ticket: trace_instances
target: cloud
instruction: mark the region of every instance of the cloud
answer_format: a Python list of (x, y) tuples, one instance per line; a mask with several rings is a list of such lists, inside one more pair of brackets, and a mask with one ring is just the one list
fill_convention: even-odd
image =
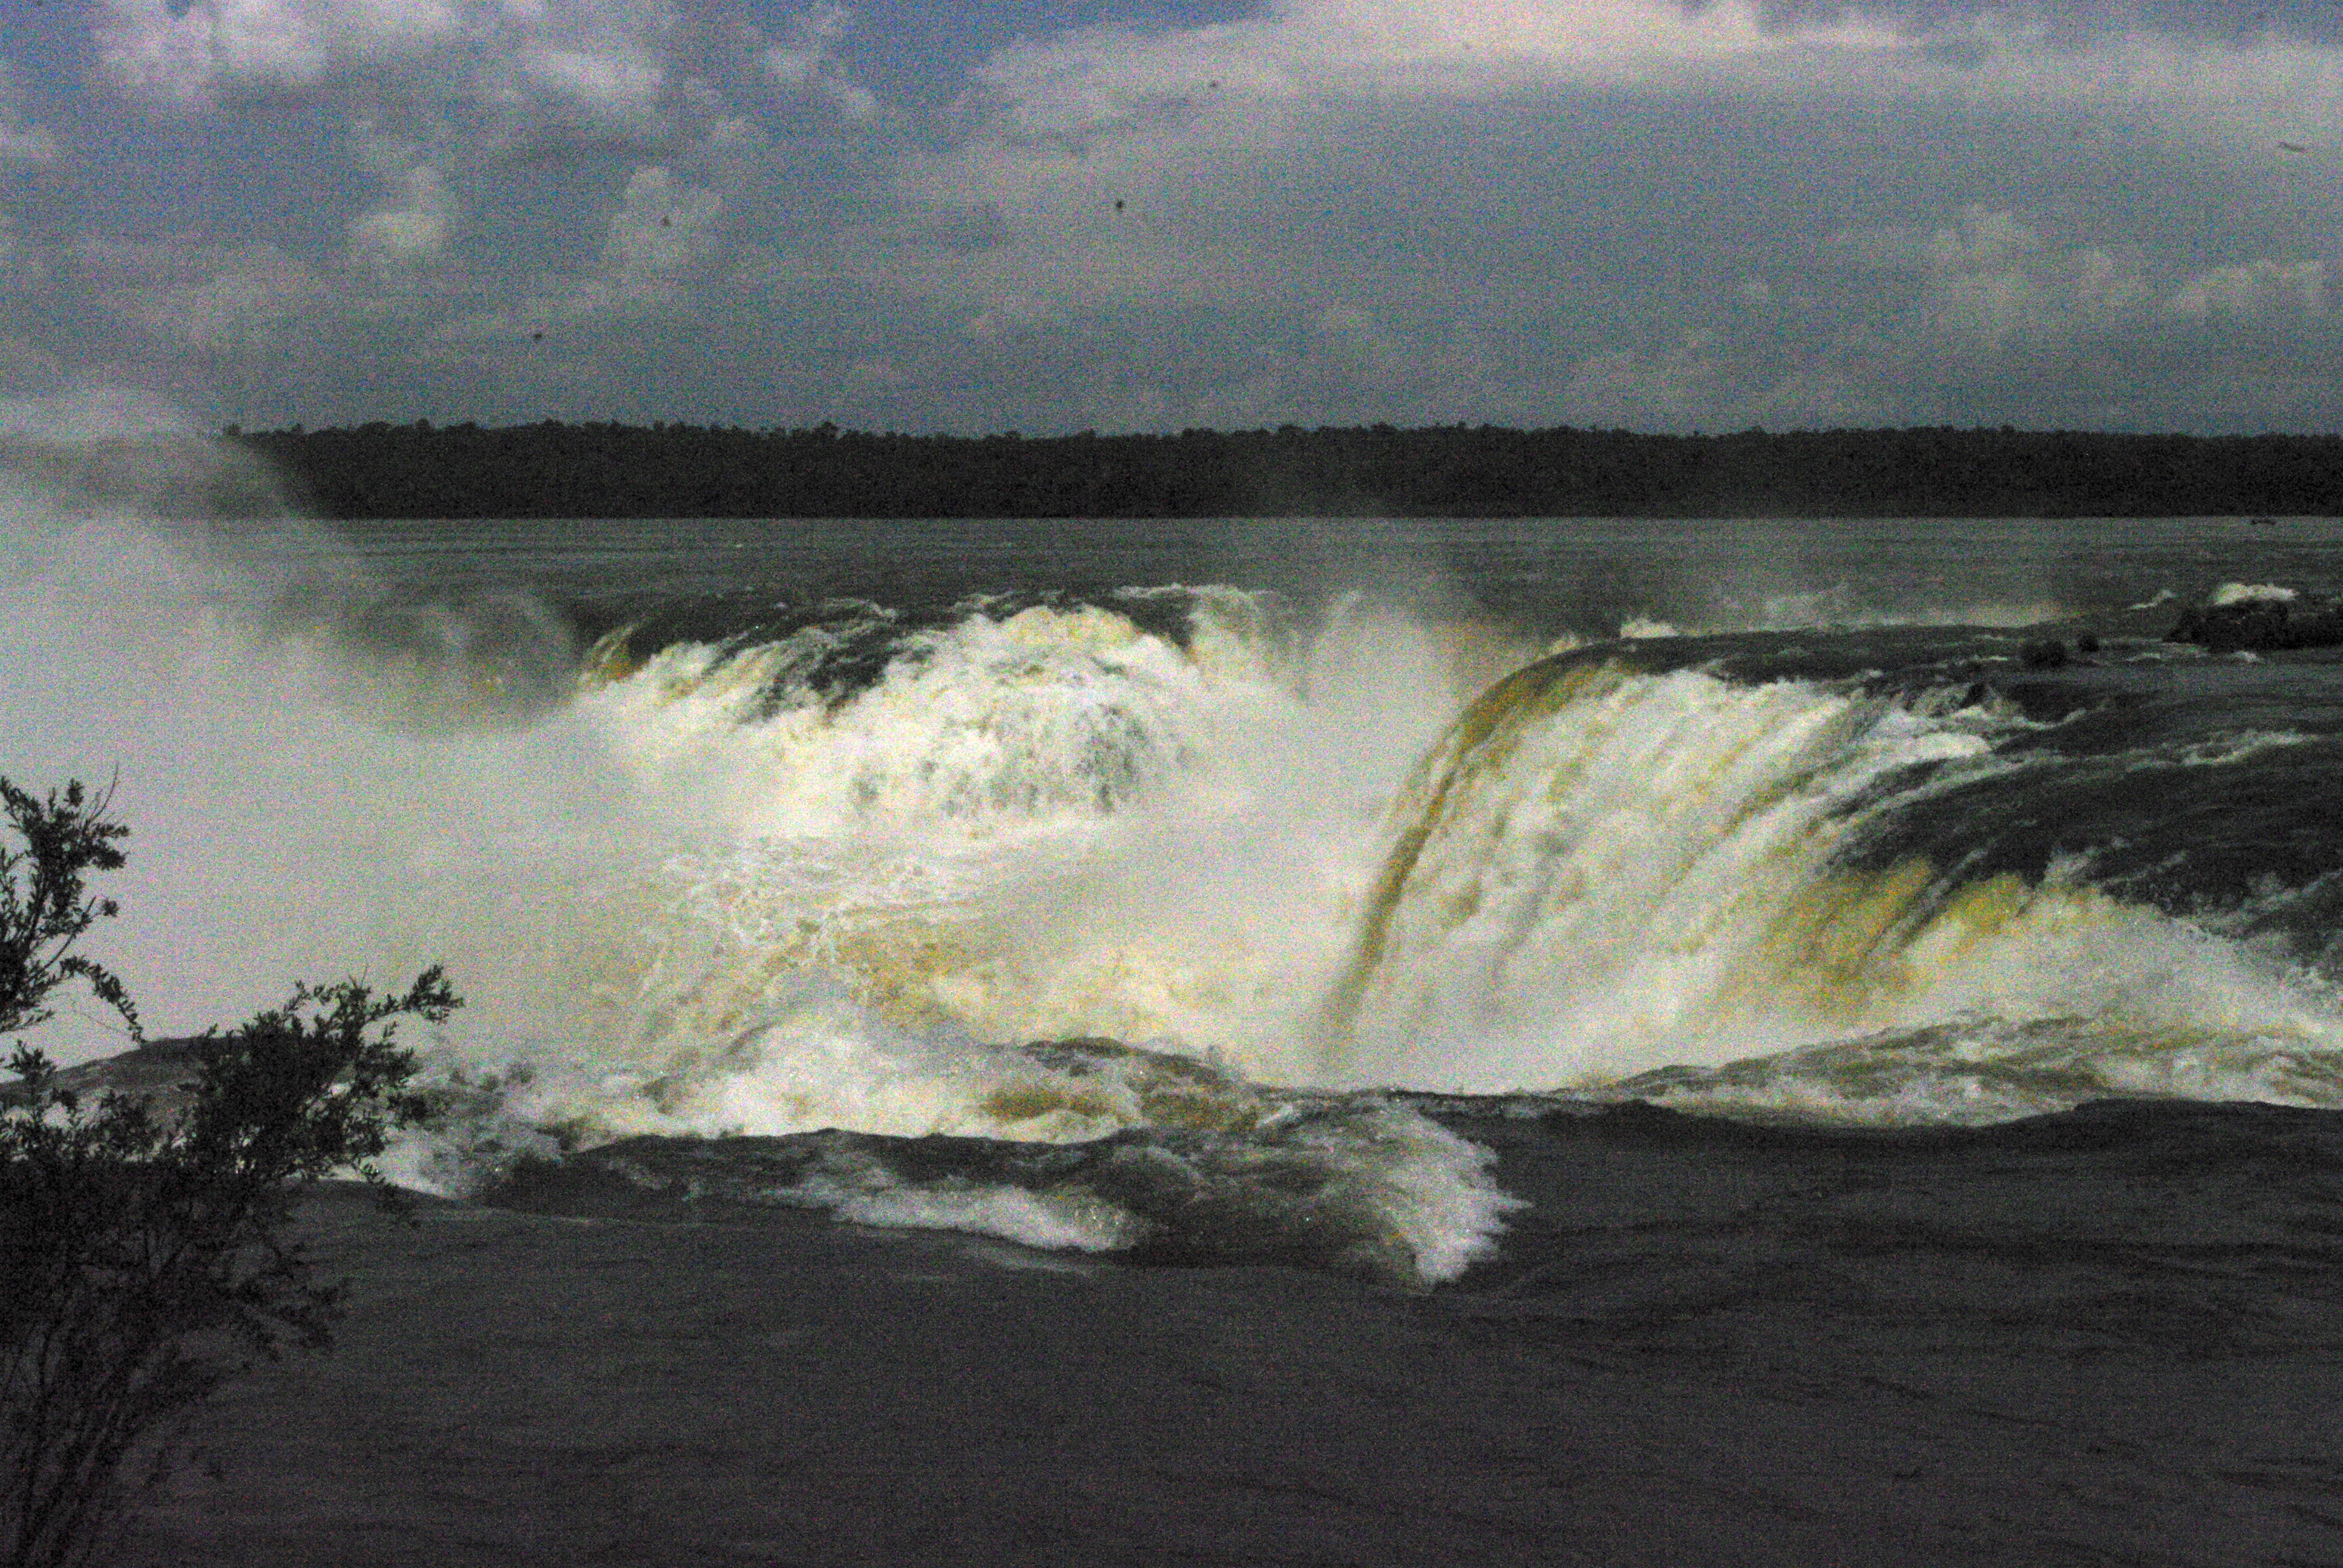
[(851, 27), (851, 13), (840, 5), (824, 2), (791, 22), (787, 40), (763, 50), (759, 59), (766, 75), (779, 86), (823, 101), (850, 121), (869, 120), (879, 112), (877, 97), (846, 73), (836, 54)]
[[(2338, 203), (2271, 186), (2301, 126), (2343, 116), (2343, 60), (2308, 9), (2268, 28), (2223, 31), (2215, 8), (1674, 4), (1673, 0), (1292, 0), (1263, 15), (1189, 29), (1095, 26), (1015, 43), (977, 68), (955, 145), (904, 156), (880, 220), (838, 236), (840, 263), (864, 288), (892, 288), (956, 316), (971, 341), (1088, 337), (1111, 357), (1135, 319), (1168, 324), (1242, 310), (1281, 346), (1272, 358), (1214, 384), (1254, 389), (1260, 408), (1344, 402), (1330, 393), (1331, 315), (1364, 309), (1416, 355), (1474, 337), (1524, 346), (1476, 392), (1458, 375), (1443, 382), (1460, 400), (1620, 422), (1714, 423), (1722, 415), (1852, 417), (1951, 407), (1987, 383), (2051, 397), (2056, 373), (2115, 388), (2190, 307), (2223, 226), (2261, 225), (2257, 249), (2279, 255)], [(2213, 313), (2301, 287), (2257, 274), (2204, 286)], [(987, 213), (985, 246), (953, 247), (919, 214)], [(1436, 402), (1403, 377), (1383, 377), (1388, 407)], [(1101, 367), (1101, 383), (1180, 379)], [(2233, 193), (2162, 203), (2172, 189)], [(1351, 384), (1375, 381), (1354, 353)]]
[(1017, 44), (1001, 52), (976, 74), (980, 83), (1011, 106), (1012, 117), (1027, 133), (1109, 122), (1130, 115), (1136, 105), (1182, 100), (1195, 107), (1358, 95), (1483, 95), (1552, 83), (1654, 85), (1795, 67), (1802, 80), (1868, 53), (1910, 54), (1906, 35), (1849, 13), (1771, 22), (1751, 0), (1690, 5), (1675, 0), (1292, 0), (1263, 16), (1190, 30), (1084, 29)]
[(2222, 318), (2237, 322), (2291, 315), (2318, 319), (2327, 314), (2328, 263), (2317, 260), (2285, 263), (2261, 258), (2247, 264), (2214, 269), (2189, 279), (2167, 303), (2167, 310), (2173, 316), (2201, 323)]
[(430, 165), (417, 164), (402, 171), (392, 182), (396, 201), (391, 205), (373, 209), (354, 219), (349, 226), (349, 256), (355, 263), (380, 269), (397, 270), (436, 263), (447, 253), (454, 206), (439, 173)]
[(718, 226), (725, 205), (719, 192), (680, 184), (663, 166), (640, 168), (628, 179), (619, 206), (609, 220), (603, 255), (606, 272), (624, 289), (679, 279), (715, 255), (722, 240)]
[(1345, 64), (1383, 72), (1410, 65), (1446, 67), (1458, 75), (1420, 78), (1426, 85), (1501, 77), (1525, 70), (1563, 73), (1578, 78), (1615, 74), (1641, 75), (1665, 62), (1746, 62), (1811, 50), (1865, 50), (1901, 46), (1902, 33), (1867, 22), (1859, 12), (1773, 20), (1748, 0), (1687, 5), (1670, 0), (1507, 0), (1487, 5), (1465, 0), (1300, 0), (1281, 14), (1284, 25), (1298, 35), (1346, 42)]
[(2107, 35), (2146, 33), (2238, 45), (2269, 37), (2343, 42), (2343, 19), (2326, 0), (1765, 0), (1762, 14), (1769, 25), (1783, 26), (1855, 15), (1916, 34), (1940, 31), (1952, 25), (1986, 23), (2070, 45)]
[[(38, 397), (52, 391), (65, 380), (65, 367), (55, 357), (30, 340), (0, 330), (0, 409), (11, 399)], [(6, 428), (5, 416), (0, 416), (0, 429)]]
[(47, 395), (24, 396), (0, 395), (0, 434), (69, 443), (196, 433), (184, 411), (148, 391), (117, 387), (98, 387)]
[(0, 169), (12, 166), (43, 166), (56, 162), (60, 152), (58, 142), (51, 130), (29, 120), (23, 101), (24, 96), (15, 66), (4, 57), (0, 57)]
[(55, 137), (44, 126), (0, 122), (0, 165), (43, 165), (54, 162), (59, 154)]
[(444, 322), (436, 329), (435, 337), (447, 344), (522, 339), (536, 343), (557, 332), (566, 350), (581, 330), (590, 335), (656, 319), (685, 317), (701, 299), (703, 285), (718, 276), (725, 246), (724, 198), (719, 191), (681, 182), (664, 166), (647, 166), (633, 172), (606, 224), (598, 265), (591, 271), (542, 277), (528, 296), (508, 307), (474, 313)]
[(718, 107), (690, 71), (709, 38), (669, 0), (104, 0), (96, 33), (102, 70), (116, 86), (153, 107), (202, 115), (251, 97), (329, 94), (367, 102), (387, 97), (458, 104), (508, 141), (548, 146), (568, 140), (649, 145)]
[(1866, 271), (1906, 274), (1917, 284), (1912, 323), (1919, 331), (1954, 347), (1987, 355), (2000, 354), (2023, 340), (2061, 336), (2135, 315), (2149, 295), (2137, 255), (2118, 254), (2098, 246), (2057, 246), (2016, 212), (1973, 205), (1960, 211), (1950, 224), (1925, 233), (1906, 228), (1838, 231), (1824, 239), (1820, 253)]
[(44, 125), (34, 125), (24, 105), (24, 84), (16, 74), (16, 65), (5, 56), (0, 56), (0, 171), (17, 166), (19, 169), (57, 162), (56, 135)]
[(641, 122), (655, 113), (669, 79), (664, 64), (652, 50), (629, 38), (582, 39), (570, 47), (533, 40), (516, 53), (515, 63), (519, 79), (554, 100), (576, 106), (615, 125)]
[(1716, 338), (1713, 333), (1694, 330), (1655, 355), (1622, 350), (1586, 357), (1574, 367), (1566, 387), (1567, 411), (1572, 422), (1604, 427), (1698, 426), (1715, 409), (1724, 382), (1723, 371), (1715, 356)]
[[(2258, 326), (2296, 334), (2295, 347), (2308, 359), (2331, 347), (2320, 326), (2327, 315), (2330, 263), (2318, 259), (2283, 261), (2267, 258), (2207, 269), (2180, 279), (2156, 279), (2139, 248), (2057, 244), (2018, 213), (1971, 206), (1946, 226), (1926, 234), (1907, 230), (1840, 231), (1823, 242), (1822, 256), (1870, 271), (1904, 274), (1914, 292), (1896, 361), (1908, 376), (1925, 362), (1936, 378), (1996, 364), (2062, 367), (2083, 347), (2111, 353), (2136, 367), (2157, 361), (2173, 326)], [(2195, 373), (2210, 373), (2217, 367), (2201, 363)]]
[(1299, 109), (1359, 100), (1493, 100), (1559, 88), (1712, 95), (1811, 103), (1818, 97), (1896, 104), (1928, 112), (1996, 102), (2043, 112), (2150, 101), (2246, 135), (2298, 139), (2343, 116), (2343, 26), (2328, 22), (2250, 32), (2184, 25), (2191, 7), (2163, 5), (2163, 26), (2137, 5), (2096, 6), (1810, 4), (1680, 0), (1290, 0), (1262, 15), (1188, 30), (1089, 27), (1018, 42), (977, 69), (970, 105), (992, 111), (981, 135), (1006, 146), (1050, 144), (1079, 151), (1102, 137), (1153, 135), (1235, 119), (1272, 139)]
[(330, 307), (337, 296), (331, 283), (278, 246), (262, 244), (210, 258), (176, 256), (167, 264), (173, 272), (196, 272), (196, 277), (124, 287), (112, 292), (108, 300), (117, 314), (189, 349), (206, 352), (264, 353), (287, 337), (302, 335), (322, 307)]
[(96, 33), (103, 67), (117, 84), (159, 103), (186, 109), (207, 108), (222, 95), (242, 92), (313, 88), (337, 74), (367, 67), (412, 66), (497, 26), (500, 8), (473, 0), (190, 0), (176, 6), (160, 0), (102, 0)]
[[(281, 193), (265, 230), (228, 180), (212, 234), (266, 233), (278, 251), (184, 238), (169, 265), (56, 243), (0, 329), (69, 359), (93, 318), (120, 328), (96, 354), (178, 354), (307, 421), (404, 416), (797, 417), (961, 428), (1502, 419), (1686, 427), (1910, 420), (2241, 422), (2343, 413), (2342, 314), (2326, 308), (2343, 218), (2331, 126), (2343, 123), (2343, 33), (2333, 8), (2141, 0), (1976, 5), (1961, 0), (1275, 0), (1205, 23), (1118, 22), (1048, 31), (1047, 17), (1132, 15), (1139, 2), (1026, 12), (1031, 30), (948, 81), (904, 82), (900, 15), (783, 0), (755, 15), (730, 0), (92, 0), (109, 81), (145, 105), (211, 118), (215, 144), (286, 156), (285, 124), (327, 130), (267, 179)], [(33, 177), (49, 208), (16, 207), (25, 235), (75, 233), (61, 181)], [(310, 407), (274, 363), (305, 350)]]
[(168, 112), (197, 116), (277, 95), (339, 97), (374, 116), (392, 105), (454, 106), (457, 116), (437, 120), (443, 134), (463, 125), (473, 141), (538, 154), (579, 147), (669, 147), (693, 136), (738, 136), (739, 98), (780, 90), (821, 100), (852, 120), (875, 116), (878, 100), (845, 69), (835, 53), (851, 21), (846, 9), (826, 2), (784, 23), (778, 41), (730, 6), (698, 0), (102, 0), (96, 37), (105, 77), (138, 101)]

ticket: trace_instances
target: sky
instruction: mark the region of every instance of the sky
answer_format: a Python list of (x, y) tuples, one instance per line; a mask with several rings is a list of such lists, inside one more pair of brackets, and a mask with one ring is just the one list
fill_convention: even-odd
[(0, 422), (33, 408), (135, 406), (173, 410), (196, 427), (602, 419), (961, 432), (1457, 423), (1700, 430), (1938, 425), (2209, 432), (2343, 429), (2343, 8), (2330, 0), (0, 0)]

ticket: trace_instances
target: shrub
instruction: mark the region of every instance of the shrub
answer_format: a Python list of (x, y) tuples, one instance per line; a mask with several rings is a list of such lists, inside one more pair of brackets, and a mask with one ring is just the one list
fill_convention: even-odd
[[(28, 1568), (86, 1562), (113, 1535), (140, 1478), (160, 1477), (184, 1421), (224, 1379), (292, 1343), (322, 1350), (343, 1310), (346, 1284), (321, 1282), (315, 1261), (286, 1233), (302, 1189), (348, 1168), (380, 1184), (371, 1164), (392, 1130), (420, 1113), (413, 1057), (394, 1043), (399, 1019), (441, 1021), (460, 1003), (436, 966), (402, 993), (377, 997), (358, 981), (297, 989), (286, 1003), (225, 1034), (216, 1029), (186, 1045), (196, 1080), (184, 1107), (166, 1117), (134, 1097), (108, 1092), (93, 1106), (65, 1086), (44, 1055), (19, 1043), (7, 1065), (18, 1077), (0, 1114), (0, 1563)], [(0, 779), (0, 799), (25, 849), (0, 855), (0, 1028), (14, 1029), (50, 1017), (49, 994), (78, 979), (136, 1028), (136, 1015), (115, 977), (71, 950), (114, 906), (86, 894), (85, 873), (121, 866), (123, 829), (76, 784), (41, 801)]]
[(54, 1016), (46, 998), (69, 980), (80, 980), (123, 1017), (136, 1039), (139, 1032), (136, 1014), (118, 979), (73, 948), (97, 920), (116, 914), (116, 902), (91, 899), (85, 890), (89, 871), (118, 869), (126, 861), (117, 845), (129, 830), (106, 815), (110, 795), (91, 799), (78, 780), (41, 800), (0, 777), (0, 809), (25, 846), (19, 850), (0, 843), (0, 1034), (32, 1028)]

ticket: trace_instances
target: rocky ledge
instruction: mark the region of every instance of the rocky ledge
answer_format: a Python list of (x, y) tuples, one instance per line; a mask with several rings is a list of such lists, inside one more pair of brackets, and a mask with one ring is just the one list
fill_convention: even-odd
[[(108, 1092), (120, 1092), (146, 1101), (157, 1115), (166, 1120), (186, 1107), (201, 1070), (189, 1038), (149, 1040), (127, 1051), (59, 1070), (55, 1077), (57, 1087), (72, 1091), (92, 1106)], [(23, 1102), (22, 1083), (12, 1079), (0, 1082), (0, 1109)]]
[(2263, 651), (2343, 646), (2343, 597), (2321, 597), (2275, 587), (2247, 587), (2232, 584), (2219, 590), (2205, 604), (2189, 608), (2165, 640), (2195, 644), (2217, 651)]

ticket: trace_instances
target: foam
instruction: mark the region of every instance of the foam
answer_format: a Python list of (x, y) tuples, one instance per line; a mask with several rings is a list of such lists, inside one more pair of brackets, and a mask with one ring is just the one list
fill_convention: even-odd
[[(704, 1055), (669, 1054), (659, 1073), (565, 1067), (495, 1081), (444, 1072), (428, 1089), (437, 1110), (383, 1161), (392, 1179), (456, 1197), (492, 1193), (521, 1161), (607, 1157), (633, 1184), (736, 1201), (817, 1208), (858, 1223), (960, 1230), (1044, 1248), (1284, 1261), (1417, 1283), (1453, 1278), (1490, 1247), (1513, 1201), (1489, 1180), (1489, 1151), (1377, 1095), (1324, 1096), (1262, 1089), (1203, 1062), (1094, 1039), (1005, 1047), (897, 1028), (832, 991)], [(675, 1138), (693, 1140), (685, 1173), (661, 1160)]]
[(2270, 584), (2251, 584), (2233, 581), (2221, 584), (2212, 595), (2209, 603), (2217, 608), (2244, 604), (2265, 603), (2281, 604), (2293, 602), (2299, 598), (2299, 591), (2290, 587)]
[(2127, 757), (2123, 766), (2129, 772), (2173, 768), (2230, 767), (2278, 750), (2288, 749), (2315, 743), (2316, 737), (2296, 730), (2262, 731), (2250, 729), (2199, 739)]
[(1758, 632), (1973, 627), (2018, 630), (2066, 618), (2070, 612), (2053, 601), (1980, 601), (1962, 604), (1885, 607), (1861, 602), (1842, 587), (1811, 592), (1777, 595), (1746, 605), (1728, 603), (1695, 621), (1642, 614), (1628, 617), (1618, 625), (1616, 638), (1630, 641)]
[(1763, 1119), (1881, 1125), (1987, 1124), (2070, 1109), (2085, 1101), (2116, 1096), (2255, 1101), (2308, 1107), (2330, 1107), (2343, 1100), (2343, 1059), (2295, 1040), (2207, 1028), (2126, 1029), (2101, 1020), (2048, 1019), (2022, 1024), (1976, 1018), (1810, 1047), (1709, 1069), (1682, 1067), (1640, 1075), (1607, 1087), (1603, 1096), (1644, 1099), (1677, 1110)]

